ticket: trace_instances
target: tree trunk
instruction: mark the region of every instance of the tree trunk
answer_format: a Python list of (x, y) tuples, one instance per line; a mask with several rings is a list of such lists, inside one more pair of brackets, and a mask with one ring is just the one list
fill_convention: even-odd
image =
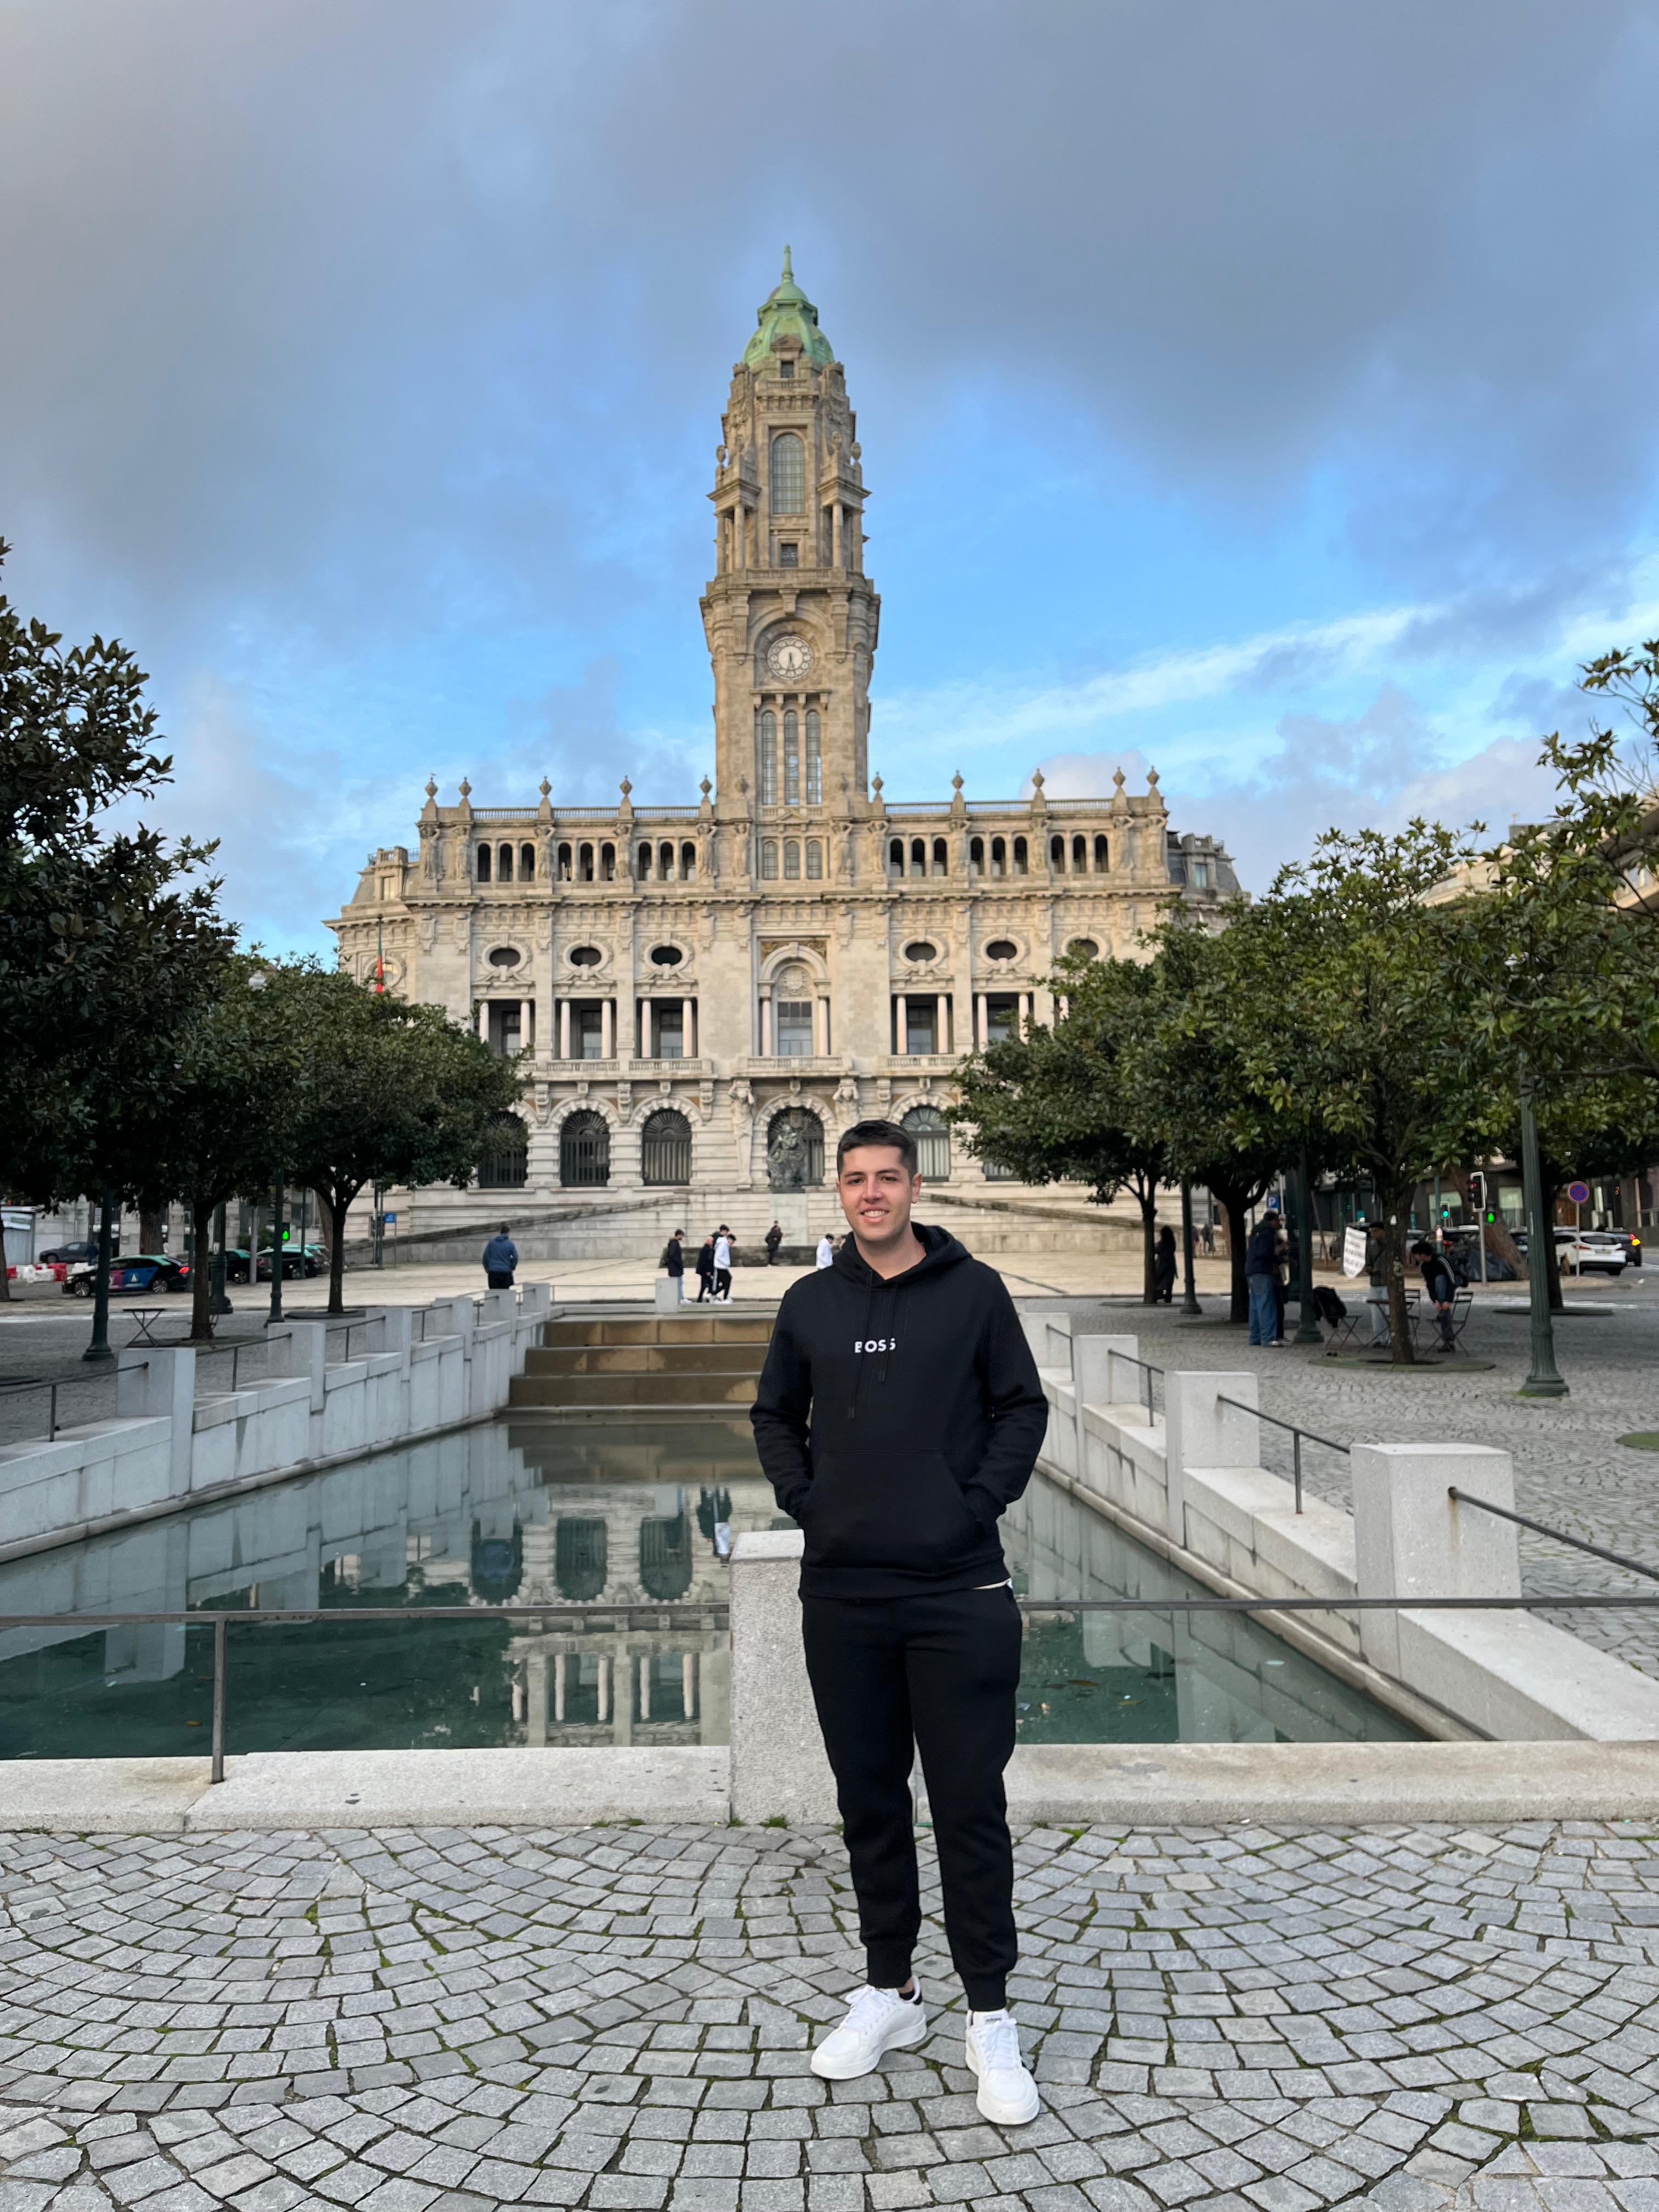
[(1398, 1364), (1414, 1364), (1415, 1358), (1406, 1303), (1406, 1268), (1407, 1231), (1402, 1218), (1403, 1200), (1385, 1215), (1382, 1231), (1392, 1363)]
[(143, 1206), (140, 1210), (139, 1250), (143, 1255), (158, 1255), (164, 1252), (168, 1209)]
[(318, 1194), (320, 1204), (326, 1207), (330, 1224), (330, 1283), (327, 1311), (331, 1316), (343, 1314), (343, 1274), (346, 1217), (354, 1193), (341, 1200), (319, 1190)]
[(1143, 1243), (1143, 1304), (1149, 1305), (1156, 1304), (1156, 1241), (1157, 1186), (1154, 1182), (1148, 1190), (1138, 1189), (1136, 1194), (1141, 1213)]
[(1221, 1190), (1212, 1185), (1212, 1191), (1226, 1216), (1228, 1254), (1230, 1263), (1230, 1322), (1248, 1325), (1249, 1318), (1249, 1297), (1245, 1269), (1247, 1232), (1244, 1202), (1238, 1195)]
[(210, 1306), (211, 1290), (210, 1246), (213, 1206), (210, 1201), (191, 1200), (191, 1313), (189, 1341), (193, 1342), (210, 1341), (214, 1333)]
[[(1484, 1228), (1485, 1243), (1489, 1256), (1496, 1255), (1510, 1267), (1518, 1281), (1528, 1280), (1527, 1266), (1495, 1204), (1491, 1207), (1495, 1218)], [(1470, 1171), (1455, 1166), (1447, 1171), (1447, 1177), (1458, 1190), (1466, 1211), (1472, 1215)], [(1489, 1194), (1492, 1185), (1492, 1171), (1488, 1166), (1484, 1171)], [(1481, 1225), (1477, 1222), (1478, 1234)]]

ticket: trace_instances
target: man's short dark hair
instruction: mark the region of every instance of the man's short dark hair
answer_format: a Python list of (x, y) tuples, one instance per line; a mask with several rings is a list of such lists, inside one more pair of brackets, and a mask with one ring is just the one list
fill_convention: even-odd
[(838, 1179), (845, 1157), (851, 1151), (862, 1148), (886, 1148), (897, 1150), (907, 1175), (914, 1178), (918, 1170), (917, 1148), (914, 1134), (902, 1125), (890, 1120), (873, 1118), (855, 1122), (840, 1138), (836, 1155), (836, 1171)]
[(507, 1223), (501, 1223), (499, 1233), (505, 1236), (510, 1234), (509, 1226)]

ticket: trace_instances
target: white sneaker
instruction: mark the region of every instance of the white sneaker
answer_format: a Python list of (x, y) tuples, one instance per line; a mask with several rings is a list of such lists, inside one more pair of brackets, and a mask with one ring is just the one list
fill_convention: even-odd
[(1036, 2085), (1021, 2060), (1018, 2026), (1011, 2012), (1005, 2010), (969, 2014), (965, 2039), (966, 2065), (979, 2080), (975, 2102), (982, 2116), (994, 2124), (1006, 2126), (1027, 2124), (1036, 2118), (1042, 2105)]
[(847, 2079), (863, 2075), (874, 2069), (883, 2053), (891, 2048), (908, 2048), (923, 2042), (928, 2029), (918, 1984), (914, 1996), (908, 1998), (866, 1985), (852, 1996), (846, 2021), (816, 2045), (810, 2060), (811, 2072), (823, 2078)]

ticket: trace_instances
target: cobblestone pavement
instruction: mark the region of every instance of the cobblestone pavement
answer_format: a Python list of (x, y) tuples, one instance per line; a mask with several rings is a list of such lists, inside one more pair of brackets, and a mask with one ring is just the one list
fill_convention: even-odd
[[(1395, 2212), (1655, 2212), (1659, 2206), (1659, 1826), (1582, 1823), (1475, 1832), (1026, 1831), (1018, 1839), (1024, 1960), (1013, 1991), (1046, 2101), (1036, 2124), (1003, 2131), (980, 2120), (963, 2066), (960, 2012), (939, 2012), (931, 2041), (859, 2081), (824, 2085), (807, 2071), (807, 2043), (859, 1976), (842, 1847), (834, 1832), (720, 1829), (358, 1832), (179, 1839), (10, 1836), (0, 1841), (0, 2212), (328, 2209), (412, 2212), (521, 2203), (631, 2212), (896, 2212), (937, 2203), (1012, 2212), (1303, 2212), (1354, 2201)], [(917, 1966), (934, 2008), (960, 2002), (930, 1917)]]
[[(1643, 1282), (1585, 1290), (1586, 1299), (1613, 1306), (1612, 1315), (1564, 1319), (1554, 1331), (1558, 1364), (1571, 1386), (1565, 1401), (1526, 1401), (1515, 1395), (1530, 1364), (1528, 1317), (1477, 1304), (1462, 1340), (1473, 1359), (1494, 1363), (1486, 1373), (1449, 1364), (1398, 1377), (1384, 1369), (1343, 1367), (1303, 1349), (1250, 1349), (1242, 1330), (1215, 1322), (1216, 1300), (1205, 1323), (1182, 1322), (1176, 1313), (1112, 1303), (1092, 1324), (1139, 1333), (1144, 1357), (1166, 1368), (1254, 1370), (1261, 1376), (1261, 1407), (1344, 1444), (1358, 1440), (1454, 1440), (1498, 1445), (1513, 1454), (1518, 1509), (1584, 1539), (1659, 1565), (1659, 1455), (1618, 1444), (1626, 1432), (1659, 1431), (1659, 1276), (1651, 1292)], [(1520, 1534), (1524, 1588), (1529, 1595), (1651, 1592), (1656, 1585), (1524, 1531)], [(1659, 1611), (1610, 1610), (1544, 1616), (1649, 1672), (1659, 1674)], [(1304, 1446), (1304, 1481), (1309, 1491), (1347, 1507), (1351, 1500), (1345, 1459)], [(1265, 1463), (1288, 1474), (1290, 1439), (1262, 1425)], [(1495, 1297), (1524, 1295), (1507, 1285)]]

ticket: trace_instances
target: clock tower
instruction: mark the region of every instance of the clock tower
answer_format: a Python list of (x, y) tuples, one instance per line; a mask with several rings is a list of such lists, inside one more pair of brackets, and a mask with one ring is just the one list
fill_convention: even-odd
[(794, 281), (787, 246), (781, 280), (757, 313), (757, 325), (732, 374), (711, 499), (715, 515), (715, 572), (701, 603), (714, 676), (718, 817), (723, 821), (807, 824), (868, 813), (868, 684), (878, 629), (879, 600), (863, 570), (861, 456), (842, 368), (818, 325), (817, 312)]

